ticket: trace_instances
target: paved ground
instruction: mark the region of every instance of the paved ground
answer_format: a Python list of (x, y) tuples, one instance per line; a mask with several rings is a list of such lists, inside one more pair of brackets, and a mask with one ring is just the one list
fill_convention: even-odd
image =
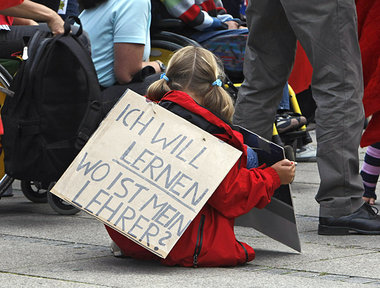
[[(380, 236), (317, 236), (318, 217), (318, 205), (313, 198), (318, 188), (319, 179), (316, 163), (299, 163), (297, 167), (297, 176), (292, 186), (294, 204), (301, 241), (302, 253), (297, 252), (251, 229), (236, 227), (237, 239), (247, 242), (255, 248), (257, 255), (256, 259), (245, 266), (232, 268), (183, 268), (163, 267), (157, 264), (137, 261), (130, 259), (119, 259), (112, 256), (108, 247), (109, 239), (103, 225), (92, 217), (82, 212), (74, 216), (62, 216), (53, 211), (48, 204), (36, 204), (27, 200), (19, 190), (19, 183), (14, 183), (15, 196), (11, 198), (1, 198), (0, 203), (0, 287), (174, 287), (330, 287), (380, 287)], [(365, 155), (361, 149), (361, 158)]]

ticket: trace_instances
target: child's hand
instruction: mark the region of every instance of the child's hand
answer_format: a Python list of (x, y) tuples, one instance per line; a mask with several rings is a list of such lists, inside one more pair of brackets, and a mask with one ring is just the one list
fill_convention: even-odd
[(280, 161), (271, 166), (274, 170), (275, 169), (279, 176), (280, 177), (281, 185), (289, 184), (294, 180), (295, 174), (295, 162), (292, 162), (286, 159), (284, 159)]

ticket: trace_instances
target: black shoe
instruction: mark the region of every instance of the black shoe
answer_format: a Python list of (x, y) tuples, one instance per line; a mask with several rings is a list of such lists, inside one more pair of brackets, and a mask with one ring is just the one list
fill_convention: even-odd
[(320, 217), (319, 220), (318, 235), (346, 235), (355, 232), (359, 234), (376, 235), (380, 235), (380, 216), (376, 214), (378, 214), (378, 208), (371, 206), (367, 203), (364, 203), (358, 210), (351, 214), (346, 216), (336, 217)]

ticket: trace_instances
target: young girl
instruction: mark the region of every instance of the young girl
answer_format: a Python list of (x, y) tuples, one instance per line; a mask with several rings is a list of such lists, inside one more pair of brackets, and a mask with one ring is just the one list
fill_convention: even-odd
[(282, 184), (289, 184), (295, 177), (295, 165), (288, 160), (284, 160), (264, 169), (255, 168), (247, 169), (247, 146), (243, 144), (243, 138), (241, 134), (231, 129), (229, 125), (234, 111), (232, 100), (222, 86), (222, 70), (214, 54), (203, 48), (189, 46), (178, 50), (173, 56), (168, 64), (167, 73), (149, 87), (147, 97), (154, 101), (159, 101), (160, 105), (244, 152), (239, 159), (172, 249), (166, 259), (162, 259), (136, 244), (113, 229), (106, 227), (112, 239), (121, 250), (123, 255), (139, 259), (156, 259), (167, 265), (196, 266), (233, 266), (245, 263), (254, 259), (255, 254), (253, 249), (248, 245), (236, 240), (234, 232), (234, 218), (249, 212), (253, 207), (262, 208), (268, 204), (275, 190)]

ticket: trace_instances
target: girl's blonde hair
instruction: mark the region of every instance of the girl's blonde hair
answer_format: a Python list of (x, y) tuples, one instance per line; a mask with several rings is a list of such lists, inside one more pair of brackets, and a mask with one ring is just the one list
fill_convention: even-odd
[(230, 95), (221, 87), (212, 83), (218, 79), (223, 80), (225, 76), (223, 71), (223, 67), (219, 59), (211, 52), (200, 47), (188, 46), (176, 51), (169, 61), (165, 77), (151, 84), (147, 92), (147, 97), (152, 100), (159, 101), (165, 94), (171, 90), (178, 90), (193, 93), (202, 100), (202, 105), (206, 108), (226, 121), (231, 122), (234, 111), (233, 103)]

